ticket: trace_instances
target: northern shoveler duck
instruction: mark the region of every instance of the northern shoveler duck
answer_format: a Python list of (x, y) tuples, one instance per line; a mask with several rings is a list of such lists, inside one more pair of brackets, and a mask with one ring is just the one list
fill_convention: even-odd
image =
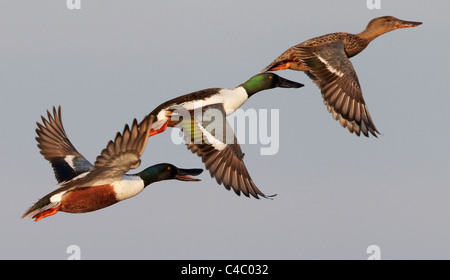
[(68, 139), (61, 120), (61, 106), (57, 112), (54, 106), (52, 115), (47, 111), (48, 121), (42, 116), (43, 125), (37, 122), (38, 129), (36, 129), (38, 146), (41, 153), (52, 165), (59, 188), (45, 196), (26, 211), (22, 218), (31, 217), (36, 221), (55, 214), (59, 211), (74, 213), (83, 213), (98, 210), (139, 194), (149, 184), (159, 181), (173, 179), (184, 181), (201, 181), (192, 177), (201, 173), (203, 169), (182, 169), (167, 163), (163, 163), (152, 166), (136, 174), (125, 174), (131, 169), (139, 167), (141, 162), (140, 158), (145, 148), (154, 116), (148, 116), (138, 125), (136, 118), (130, 128), (127, 124), (122, 133), (117, 133), (114, 141), (110, 141), (107, 146), (97, 158), (93, 165), (80, 154)]
[(245, 101), (256, 93), (261, 91), (278, 87), (285, 88), (298, 88), (304, 85), (285, 79), (273, 73), (257, 74), (244, 83), (232, 89), (222, 88), (213, 88), (201, 90), (178, 97), (163, 103), (151, 112), (155, 117), (149, 137), (162, 132), (168, 127), (178, 127), (184, 132), (187, 148), (201, 157), (203, 162), (210, 173), (211, 177), (215, 177), (217, 182), (224, 185), (227, 190), (233, 189), (238, 196), (242, 192), (247, 198), (251, 195), (256, 198), (260, 196), (267, 198), (267, 196), (258, 189), (251, 178), (243, 161), (243, 153), (231, 128), (226, 120), (226, 116), (231, 114), (242, 105)]
[(343, 32), (328, 34), (313, 38), (290, 48), (283, 53), (260, 72), (273, 71), (287, 69), (303, 71), (317, 84), (321, 91), (325, 104), (335, 120), (339, 120), (341, 125), (345, 128), (359, 136), (361, 131), (368, 138), (369, 132), (376, 138), (379, 133), (372, 120), (362, 95), (362, 91), (355, 71), (349, 58), (355, 56), (368, 46), (370, 42), (379, 36), (390, 31), (402, 28), (415, 27), (423, 23), (401, 20), (388, 15), (371, 20), (364, 31), (358, 34), (352, 34)]

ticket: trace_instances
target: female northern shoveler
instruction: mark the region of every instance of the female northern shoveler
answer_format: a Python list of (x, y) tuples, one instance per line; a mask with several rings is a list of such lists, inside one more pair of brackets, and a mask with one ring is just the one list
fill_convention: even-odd
[(234, 89), (216, 88), (205, 89), (178, 97), (163, 103), (152, 111), (151, 115), (156, 115), (149, 137), (162, 132), (168, 127), (178, 127), (184, 132), (187, 148), (201, 157), (206, 167), (219, 184), (223, 183), (226, 189), (233, 189), (238, 196), (241, 192), (249, 198), (249, 194), (256, 198), (260, 196), (267, 198), (256, 186), (251, 178), (243, 161), (243, 153), (231, 128), (226, 120), (226, 116), (232, 113), (242, 105), (246, 100), (259, 91), (278, 87), (285, 88), (298, 88), (304, 85), (283, 78), (273, 73), (265, 73), (256, 75)]
[(358, 54), (375, 38), (390, 31), (398, 29), (419, 26), (421, 22), (404, 21), (391, 16), (385, 16), (371, 20), (365, 30), (358, 34), (351, 34), (342, 32), (329, 34), (313, 38), (290, 48), (283, 53), (261, 72), (289, 69), (305, 72), (320, 88), (325, 104), (335, 120), (339, 120), (342, 126), (347, 128), (351, 133), (355, 132), (359, 136), (361, 131), (368, 138), (369, 132), (376, 137), (378, 132), (371, 118), (363, 98), (361, 88), (355, 71), (349, 58)]
[(117, 202), (137, 195), (148, 185), (161, 180), (176, 179), (183, 181), (200, 181), (187, 175), (195, 176), (201, 173), (203, 169), (181, 169), (166, 163), (154, 165), (136, 174), (125, 174), (130, 170), (140, 166), (140, 158), (145, 148), (152, 123), (153, 117), (149, 115), (138, 125), (135, 119), (131, 128), (126, 125), (122, 134), (117, 133), (114, 141), (110, 141), (107, 146), (97, 158), (94, 166), (77, 151), (68, 138), (63, 127), (61, 117), (61, 106), (57, 111), (53, 108), (53, 118), (48, 110), (48, 120), (42, 117), (43, 125), (37, 123), (38, 127), (36, 131), (38, 135), (36, 139), (42, 155), (51, 163), (60, 187), (42, 198), (25, 212), (22, 218), (31, 217), (37, 221), (48, 216), (53, 215), (60, 211), (74, 213), (83, 213), (97, 210), (111, 205)]

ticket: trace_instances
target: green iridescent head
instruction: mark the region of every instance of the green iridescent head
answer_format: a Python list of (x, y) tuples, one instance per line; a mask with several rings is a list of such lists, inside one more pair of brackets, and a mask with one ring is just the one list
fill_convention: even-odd
[(194, 176), (198, 175), (203, 172), (203, 169), (185, 169), (179, 168), (171, 164), (167, 163), (160, 163), (147, 168), (139, 173), (140, 178), (144, 181), (145, 186), (155, 182), (160, 181), (174, 179), (182, 181), (199, 181), (201, 180), (188, 176), (189, 175)]
[(274, 88), (278, 87), (283, 88), (299, 88), (303, 86), (303, 84), (288, 80), (277, 75), (277, 74), (267, 72), (265, 73), (257, 74), (241, 85), (246, 91), (249, 97), (254, 94), (260, 91)]

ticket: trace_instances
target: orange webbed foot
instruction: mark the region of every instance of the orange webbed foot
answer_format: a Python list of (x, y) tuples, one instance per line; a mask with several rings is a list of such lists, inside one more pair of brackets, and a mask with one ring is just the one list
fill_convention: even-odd
[(44, 218), (55, 214), (60, 210), (61, 206), (61, 203), (60, 205), (54, 208), (51, 208), (41, 212), (33, 216), (32, 218), (35, 219), (35, 223), (36, 222)]
[(148, 137), (152, 137), (152, 136), (156, 135), (165, 131), (168, 125), (168, 120), (162, 127), (156, 130), (155, 129), (151, 129)]

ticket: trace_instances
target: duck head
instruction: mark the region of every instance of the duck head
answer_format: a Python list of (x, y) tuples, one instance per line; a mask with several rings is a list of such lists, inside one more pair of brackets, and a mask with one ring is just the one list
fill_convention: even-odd
[(362, 32), (374, 38), (378, 36), (396, 29), (405, 28), (415, 27), (422, 24), (422, 22), (418, 22), (402, 20), (391, 16), (382, 16), (384, 17), (379, 17), (371, 20), (368, 24), (366, 29)]
[(152, 183), (165, 180), (169, 180), (174, 179), (182, 181), (200, 181), (200, 179), (194, 178), (190, 176), (195, 176), (201, 174), (203, 171), (203, 169), (196, 169), (198, 168), (190, 169), (185, 169), (179, 168), (171, 164), (167, 163), (160, 163), (147, 168), (139, 173), (138, 174), (140, 178), (144, 181), (144, 185), (146, 186)]
[(297, 82), (291, 81), (281, 77), (273, 73), (267, 72), (265, 73), (258, 74), (252, 77), (244, 83), (240, 85), (245, 89), (249, 97), (254, 94), (260, 91), (274, 88), (278, 87), (283, 88), (299, 88), (305, 86), (302, 84)]

